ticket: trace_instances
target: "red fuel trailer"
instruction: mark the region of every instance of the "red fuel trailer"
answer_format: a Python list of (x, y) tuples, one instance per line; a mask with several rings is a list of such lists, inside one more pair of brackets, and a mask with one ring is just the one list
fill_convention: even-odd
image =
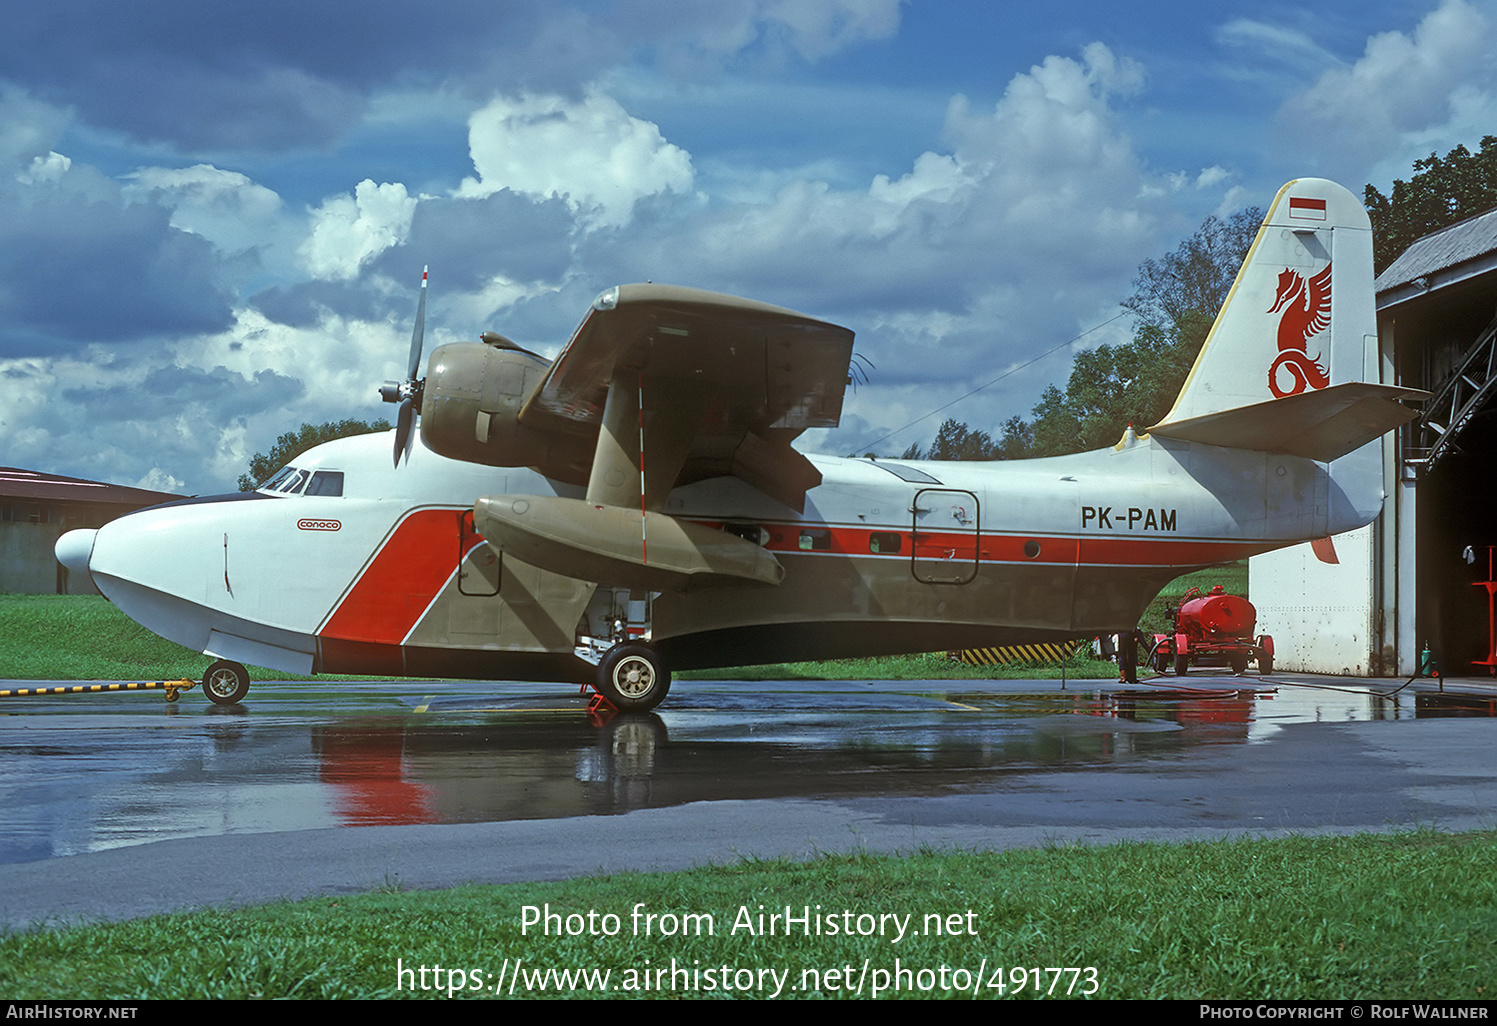
[(1184, 675), (1191, 665), (1230, 666), (1234, 673), (1243, 673), (1254, 659), (1261, 674), (1272, 673), (1274, 643), (1269, 635), (1253, 636), (1256, 623), (1256, 609), (1246, 598), (1225, 594), (1219, 584), (1204, 596), (1198, 588), (1191, 588), (1183, 597), (1179, 607), (1170, 609), (1174, 621), (1172, 633), (1154, 635), (1153, 665), (1161, 673), (1167, 672), (1172, 663), (1177, 675)]

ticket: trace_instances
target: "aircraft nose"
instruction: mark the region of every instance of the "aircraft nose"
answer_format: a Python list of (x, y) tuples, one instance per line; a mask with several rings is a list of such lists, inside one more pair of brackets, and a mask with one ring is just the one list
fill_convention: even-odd
[(72, 573), (87, 574), (97, 531), (93, 529), (78, 529), (67, 532), (60, 537), (55, 546), (55, 554), (58, 561)]

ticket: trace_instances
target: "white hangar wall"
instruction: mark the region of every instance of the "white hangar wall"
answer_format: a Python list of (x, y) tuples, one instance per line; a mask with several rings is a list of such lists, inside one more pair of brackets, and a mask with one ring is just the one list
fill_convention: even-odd
[(1373, 673), (1375, 596), (1373, 576), (1375, 533), (1372, 525), (1334, 537), (1337, 564), (1321, 563), (1307, 542), (1249, 559), (1249, 597), (1258, 611), (1256, 633), (1272, 635), (1275, 644), (1275, 670), (1368, 676)]

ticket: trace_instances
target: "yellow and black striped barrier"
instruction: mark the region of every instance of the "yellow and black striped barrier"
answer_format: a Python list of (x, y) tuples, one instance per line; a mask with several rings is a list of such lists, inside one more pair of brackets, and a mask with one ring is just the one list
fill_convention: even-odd
[(198, 682), (186, 679), (171, 681), (145, 682), (126, 682), (103, 684), (54, 686), (10, 689), (0, 690), (0, 698), (131, 691), (165, 690), (167, 702), (176, 702), (180, 691), (196, 686)]
[(1032, 662), (1036, 663), (1059, 662), (1070, 657), (1090, 643), (1083, 639), (1062, 643), (1041, 643), (963, 650), (953, 653), (960, 662), (970, 665), (999, 665), (1020, 662)]

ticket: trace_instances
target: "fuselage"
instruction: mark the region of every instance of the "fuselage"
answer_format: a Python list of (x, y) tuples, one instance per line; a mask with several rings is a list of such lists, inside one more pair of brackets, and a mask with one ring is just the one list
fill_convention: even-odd
[[(717, 582), (654, 596), (649, 640), (677, 668), (914, 651), (1083, 635), (1131, 628), (1160, 587), (1180, 573), (1357, 526), (1376, 514), (1341, 494), (1326, 467), (1307, 459), (1128, 435), (1117, 447), (1071, 456), (1007, 462), (951, 463), (810, 457), (823, 478), (797, 512), (732, 477), (700, 481), (672, 491), (663, 513), (755, 540), (785, 567), (779, 585)], [(464, 676), (485, 679), (585, 679), (590, 669), (574, 652), (579, 635), (601, 633), (613, 609), (595, 584), (522, 563), (491, 547), (474, 529), (473, 503), (492, 495), (580, 497), (581, 491), (524, 468), (495, 468), (444, 459), (415, 445), (407, 462), (391, 467), (389, 434), (328, 442), (294, 459), (288, 473), (257, 492), (172, 503), (127, 515), (96, 531), (67, 536), (58, 554), (74, 569), (85, 567), (102, 594), (142, 625), (193, 650), (289, 672)]]

